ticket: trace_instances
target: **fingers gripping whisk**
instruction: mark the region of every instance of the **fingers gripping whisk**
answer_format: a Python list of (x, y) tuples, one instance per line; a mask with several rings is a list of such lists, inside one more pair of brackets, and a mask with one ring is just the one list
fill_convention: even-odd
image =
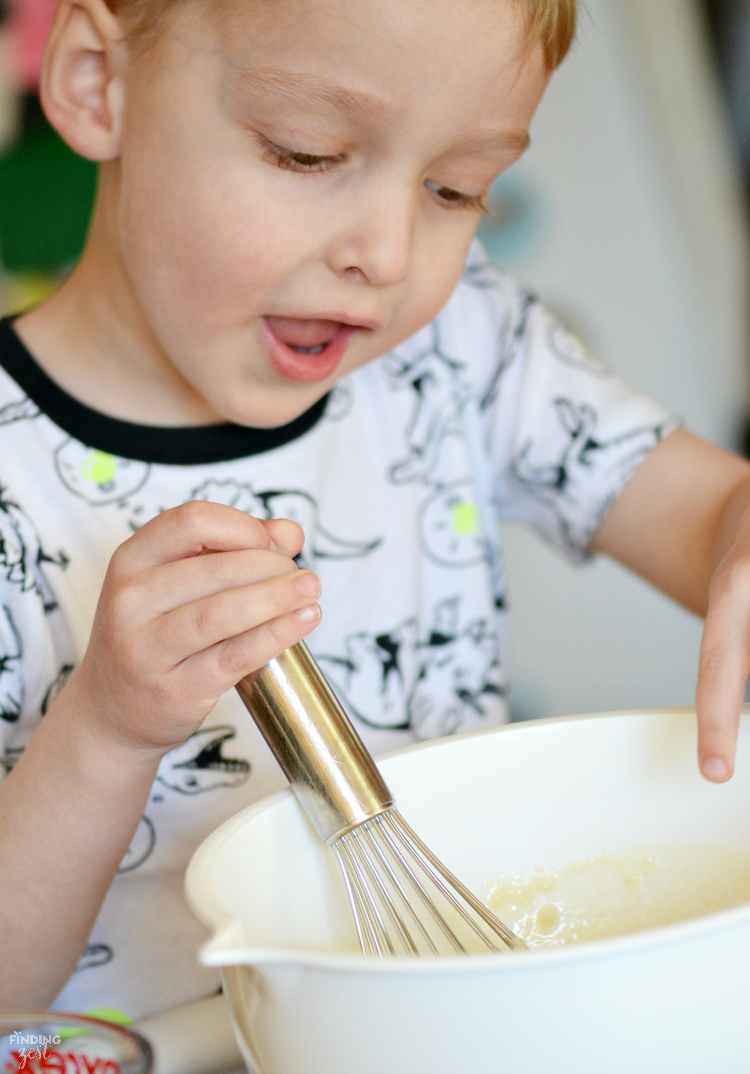
[(341, 865), (362, 952), (376, 956), (464, 954), (526, 948), (524, 943), (499, 921), (430, 851), (395, 809), (393, 799), (374, 762), (306, 647), (300, 642), (260, 670), (237, 683), (238, 692), (291, 783), (291, 787), (322, 839), (334, 849)]
[(526, 947), (523, 943), (444, 867), (393, 808), (347, 833), (332, 844), (341, 866), (361, 949), (366, 954), (381, 956), (466, 954)]

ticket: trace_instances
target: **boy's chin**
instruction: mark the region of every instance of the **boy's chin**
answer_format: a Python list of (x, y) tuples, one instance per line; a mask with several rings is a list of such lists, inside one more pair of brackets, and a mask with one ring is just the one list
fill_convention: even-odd
[[(285, 392), (267, 390), (258, 392), (247, 406), (237, 405), (237, 401), (226, 401), (219, 411), (226, 422), (249, 428), (268, 429), (279, 428), (290, 424), (305, 414), (325, 397), (333, 386), (329, 382), (325, 384), (310, 384), (290, 386), (292, 390)], [(216, 423), (221, 423), (220, 417)]]

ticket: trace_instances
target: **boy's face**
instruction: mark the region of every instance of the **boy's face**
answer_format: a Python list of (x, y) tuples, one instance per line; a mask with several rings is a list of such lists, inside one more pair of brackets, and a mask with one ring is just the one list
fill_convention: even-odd
[(480, 205), (493, 179), (519, 156), (548, 77), (540, 50), (522, 57), (523, 27), (509, 0), (247, 0), (218, 17), (204, 0), (183, 4), (156, 46), (127, 66), (120, 159), (105, 168), (103, 191), (123, 276), (122, 307), (145, 317), (159, 362), (171, 364), (187, 390), (203, 400), (216, 417), (254, 426), (277, 426), (297, 417), (344, 375), (392, 348), (434, 318), (453, 290), (480, 217)]

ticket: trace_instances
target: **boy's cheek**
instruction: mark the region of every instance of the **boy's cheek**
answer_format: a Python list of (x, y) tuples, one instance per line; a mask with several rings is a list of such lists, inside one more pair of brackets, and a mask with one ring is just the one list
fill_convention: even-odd
[(260, 197), (254, 198), (247, 188), (238, 196), (235, 190), (209, 172), (198, 179), (153, 184), (140, 183), (127, 192), (123, 229), (124, 259), (130, 276), (147, 306), (165, 306), (190, 319), (213, 311), (212, 320), (243, 319), (254, 314), (271, 287), (290, 270), (295, 250), (299, 257), (300, 243), (286, 237), (294, 231), (278, 214), (261, 210)]
[(433, 238), (415, 250), (411, 275), (401, 328), (401, 340), (407, 338), (432, 321), (449, 299), (459, 281), (476, 228), (467, 220), (467, 226)]
[(211, 304), (228, 310), (235, 306), (245, 317), (262, 297), (306, 258), (318, 240), (316, 233), (322, 226), (320, 215), (306, 199), (281, 199), (263, 181), (264, 163), (254, 160), (246, 147), (227, 146), (220, 137), (207, 133), (204, 145), (174, 133), (171, 140), (158, 128), (149, 133), (146, 146), (124, 158), (119, 196), (122, 221), (120, 239), (127, 268), (133, 278), (142, 280), (146, 293), (164, 287), (163, 301), (181, 300), (189, 312)]
[[(254, 203), (232, 201), (232, 194), (206, 199), (202, 190), (183, 190), (163, 205), (145, 195), (142, 207), (134, 203), (126, 261), (139, 301), (167, 353), (196, 353), (196, 346), (222, 350), (243, 337), (239, 350), (261, 375), (265, 372), (260, 345), (259, 320), (268, 313), (294, 312), (309, 294), (324, 295), (327, 303), (346, 309), (353, 293), (332, 278), (324, 262), (325, 236), (317, 236), (305, 213), (256, 211)], [(459, 278), (474, 229), (449, 241), (424, 241), (415, 247), (408, 277), (389, 294), (356, 295), (352, 309), (371, 308), (384, 319), (385, 328), (372, 337), (362, 336), (346, 355), (336, 374), (338, 378), (391, 350), (432, 320), (449, 298)]]

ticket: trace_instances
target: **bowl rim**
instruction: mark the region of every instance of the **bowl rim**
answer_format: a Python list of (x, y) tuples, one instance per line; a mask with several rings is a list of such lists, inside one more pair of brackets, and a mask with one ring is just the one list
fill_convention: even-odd
[[(303, 946), (261, 946), (231, 943), (231, 934), (237, 919), (225, 911), (217, 901), (209, 884), (200, 882), (198, 878), (210, 875), (211, 862), (230, 838), (250, 820), (294, 795), (288, 786), (252, 804), (224, 822), (204, 840), (192, 857), (185, 876), (185, 891), (188, 903), (195, 914), (212, 932), (212, 937), (198, 950), (201, 964), (217, 968), (246, 965), (270, 967), (294, 967), (328, 973), (362, 973), (369, 975), (421, 976), (525, 972), (537, 966), (596, 961), (602, 958), (626, 957), (644, 948), (660, 948), (725, 930), (750, 921), (750, 902), (699, 917), (611, 937), (567, 945), (523, 951), (421, 958), (403, 957), (381, 958), (354, 952), (334, 952)], [(615, 710), (513, 723), (411, 744), (378, 756), (378, 762), (457, 741), (505, 733), (532, 732), (544, 726), (620, 717), (680, 714), (695, 717), (694, 705), (656, 708)], [(202, 891), (200, 904), (191, 891), (200, 884)], [(749, 705), (743, 705), (743, 715), (750, 715)]]

